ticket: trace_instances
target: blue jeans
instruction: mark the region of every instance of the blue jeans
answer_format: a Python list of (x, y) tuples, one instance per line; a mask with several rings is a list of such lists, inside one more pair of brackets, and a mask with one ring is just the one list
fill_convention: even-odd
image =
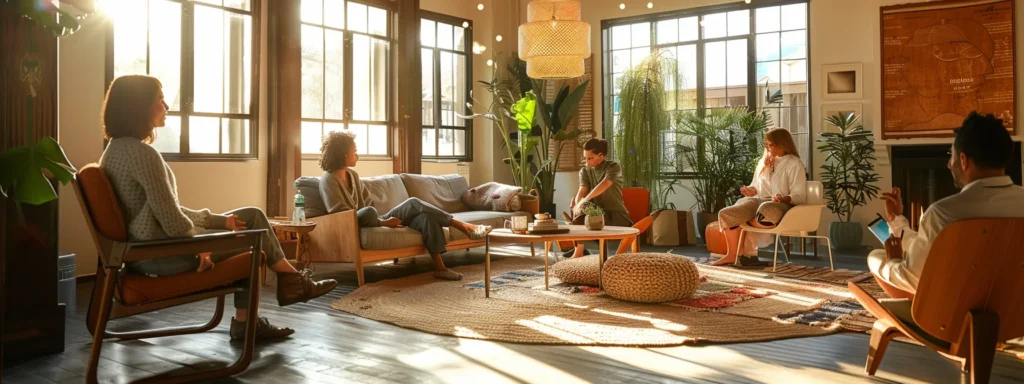
[(357, 210), (357, 219), (360, 227), (379, 227), (381, 220), (392, 218), (400, 219), (402, 225), (412, 228), (421, 233), (424, 239), (424, 244), (430, 254), (441, 254), (446, 252), (446, 240), (443, 227), (449, 226), (453, 218), (450, 214), (428, 203), (417, 198), (409, 198), (380, 217), (374, 207), (365, 207)]

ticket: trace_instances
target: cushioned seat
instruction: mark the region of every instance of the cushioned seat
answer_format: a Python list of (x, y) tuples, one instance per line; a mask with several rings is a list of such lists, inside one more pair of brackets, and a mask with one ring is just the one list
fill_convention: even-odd
[(610, 258), (605, 264), (603, 271), (603, 290), (610, 296), (620, 300), (650, 303), (655, 303), (682, 300), (693, 295), (700, 283), (700, 275), (695, 265), (690, 260), (678, 255), (654, 253), (638, 253), (634, 254), (623, 254)]
[(599, 263), (598, 254), (570, 259), (558, 262), (551, 267), (552, 273), (555, 277), (565, 283), (587, 285), (595, 286), (599, 285), (600, 276), (598, 267)]
[[(388, 250), (423, 245), (423, 236), (413, 228), (394, 228), (376, 227), (374, 228), (360, 228), (360, 242), (361, 248), (371, 250)], [(495, 228), (500, 228), (504, 225), (504, 221), (510, 217), (520, 215), (528, 216), (527, 212), (469, 211), (451, 214), (455, 219), (469, 223), (489, 225)], [(445, 238), (450, 242), (467, 239), (467, 236), (460, 231), (444, 227)]]
[(120, 301), (126, 305), (136, 305), (148, 303), (180, 296), (187, 294), (226, 286), (225, 282), (235, 282), (245, 279), (250, 274), (250, 253), (243, 253), (217, 263), (215, 267), (202, 272), (191, 272), (159, 277), (153, 277), (131, 273), (124, 273), (118, 280), (117, 291)]

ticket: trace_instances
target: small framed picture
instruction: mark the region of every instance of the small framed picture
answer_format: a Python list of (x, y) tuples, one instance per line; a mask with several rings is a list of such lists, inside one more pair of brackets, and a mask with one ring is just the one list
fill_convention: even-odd
[[(822, 119), (822, 132), (832, 132), (839, 133), (838, 128), (824, 120), (825, 119), (831, 116), (838, 115), (846, 115), (853, 112), (856, 116), (862, 116), (862, 104), (858, 103), (836, 103), (834, 104), (822, 104), (821, 114), (820, 118)], [(860, 124), (863, 124), (863, 116), (861, 118)]]
[(845, 64), (828, 64), (822, 66), (822, 76), (821, 80), (822, 88), (822, 100), (838, 100), (859, 99), (863, 98), (863, 67), (862, 63), (847, 63)]

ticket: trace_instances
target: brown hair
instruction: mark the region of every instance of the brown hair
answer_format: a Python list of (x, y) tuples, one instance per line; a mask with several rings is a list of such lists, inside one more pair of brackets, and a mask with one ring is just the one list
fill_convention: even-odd
[[(777, 128), (768, 131), (765, 135), (765, 141), (769, 141), (775, 145), (782, 148), (787, 155), (792, 155), (799, 158), (800, 156), (792, 136), (788, 130), (784, 128)], [(762, 161), (763, 167), (761, 171), (763, 173), (769, 169), (768, 162), (770, 155), (766, 147), (764, 151), (764, 155)]]
[(159, 80), (155, 77), (143, 75), (126, 75), (117, 78), (113, 81), (107, 91), (102, 109), (101, 116), (105, 138), (110, 139), (122, 137), (134, 137), (146, 143), (152, 143), (155, 138), (151, 115), (152, 107), (162, 86)]
[(322, 170), (330, 172), (347, 167), (346, 159), (351, 150), (355, 147), (355, 134), (350, 131), (334, 131), (323, 137), (321, 148), (321, 157), (319, 161)]
[(608, 141), (603, 139), (595, 138), (590, 138), (584, 145), (584, 149), (590, 151), (595, 154), (604, 155), (608, 155)]

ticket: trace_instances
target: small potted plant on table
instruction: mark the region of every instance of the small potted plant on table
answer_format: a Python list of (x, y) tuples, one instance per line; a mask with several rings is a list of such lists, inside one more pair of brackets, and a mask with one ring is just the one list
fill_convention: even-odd
[(604, 210), (599, 206), (591, 202), (587, 202), (582, 209), (585, 215), (585, 225), (590, 230), (602, 230), (605, 224)]

